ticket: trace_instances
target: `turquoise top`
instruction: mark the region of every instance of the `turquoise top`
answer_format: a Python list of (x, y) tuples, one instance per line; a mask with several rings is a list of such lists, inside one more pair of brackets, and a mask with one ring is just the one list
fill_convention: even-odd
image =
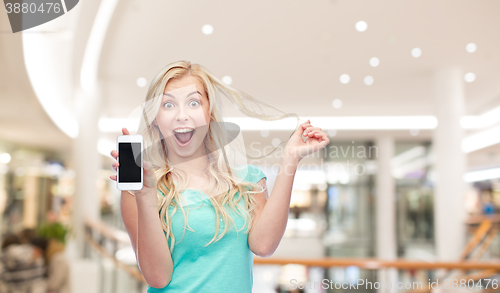
[[(214, 237), (216, 228), (215, 224), (216, 216), (215, 211), (210, 201), (204, 193), (187, 189), (182, 194), (185, 200), (183, 204), (185, 212), (189, 211), (189, 225), (195, 232), (186, 228), (184, 236), (184, 214), (179, 207), (172, 218), (172, 232), (175, 237), (175, 245), (171, 254), (173, 262), (173, 272), (171, 281), (165, 288), (156, 288), (148, 286), (148, 293), (166, 292), (171, 293), (251, 293), (253, 284), (253, 253), (248, 246), (248, 234), (243, 232), (247, 229), (242, 229), (245, 223), (245, 218), (228, 207), (228, 213), (233, 219), (238, 229), (238, 235), (231, 222), (231, 227), (221, 239), (206, 246)], [(256, 183), (263, 178), (267, 178), (260, 168), (254, 165), (247, 165), (248, 172), (244, 179)], [(225, 224), (220, 217), (219, 236), (224, 230)], [(173, 211), (173, 207), (169, 206), (169, 215)], [(237, 204), (243, 207), (243, 199)], [(238, 198), (239, 192), (234, 195)], [(171, 239), (168, 242), (170, 248)]]

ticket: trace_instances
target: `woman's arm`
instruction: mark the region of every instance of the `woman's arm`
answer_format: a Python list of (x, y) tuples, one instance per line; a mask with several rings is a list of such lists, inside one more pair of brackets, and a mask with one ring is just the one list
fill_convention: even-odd
[(267, 257), (273, 254), (277, 248), (284, 234), (288, 219), (293, 181), (298, 164), (298, 160), (288, 157), (282, 157), (280, 163), (279, 172), (274, 185), (271, 195), (268, 200), (267, 186), (264, 178), (259, 182), (266, 190), (262, 193), (255, 194), (255, 198), (258, 202), (258, 206), (255, 210), (255, 217), (250, 231), (248, 240), (249, 246), (253, 253), (262, 257)]
[(171, 256), (158, 213), (157, 207), (154, 201), (154, 196), (133, 196), (127, 192), (122, 192), (121, 205), (122, 217), (131, 241), (139, 267), (146, 281), (151, 287), (158, 288), (162, 288), (168, 285), (171, 279), (173, 268), (173, 262)]
[(135, 201), (135, 197), (131, 194), (126, 191), (121, 191), (121, 200), (120, 204), (121, 212), (121, 216), (130, 239), (132, 247), (137, 259), (137, 207)]
[[(277, 248), (285, 232), (290, 207), (291, 195), (294, 177), (299, 163), (302, 158), (319, 150), (325, 147), (329, 142), (328, 136), (317, 127), (312, 127), (309, 120), (297, 129), (288, 142), (285, 148), (284, 154), (280, 161), (279, 171), (270, 197), (267, 200), (267, 191), (254, 195), (259, 205), (255, 210), (255, 217), (249, 235), (248, 241), (250, 249), (257, 255), (267, 257), (273, 254)], [(304, 142), (302, 136), (308, 137)]]
[[(163, 288), (169, 284), (172, 276), (173, 268), (173, 264), (171, 256), (161, 223), (156, 204), (157, 190), (156, 179), (152, 163), (145, 161), (143, 163), (143, 175), (144, 181), (143, 188), (132, 195), (126, 191), (122, 191), (121, 196), (121, 214), (127, 231), (129, 235), (139, 268), (146, 281), (151, 287), (158, 288)], [(116, 161), (118, 157), (118, 152), (114, 149), (110, 154)], [(112, 164), (112, 168), (115, 172), (119, 166), (118, 160)], [(129, 135), (129, 131), (125, 128), (122, 128), (123, 135)], [(117, 175), (112, 175), (110, 179), (117, 181)]]

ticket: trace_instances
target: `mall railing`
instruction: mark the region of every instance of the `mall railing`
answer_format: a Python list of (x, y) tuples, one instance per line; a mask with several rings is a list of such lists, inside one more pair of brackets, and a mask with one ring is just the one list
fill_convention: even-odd
[[(374, 270), (392, 269), (407, 270), (443, 270), (447, 271), (458, 270), (465, 272), (476, 271), (456, 278), (459, 283), (463, 280), (467, 282), (490, 278), (500, 273), (500, 261), (478, 261), (491, 244), (492, 240), (499, 230), (500, 218), (479, 218), (469, 219), (468, 225), (477, 225), (473, 236), (465, 248), (460, 261), (456, 262), (429, 262), (397, 259), (399, 260), (389, 261), (373, 258), (332, 258), (328, 257), (315, 259), (285, 258), (263, 258), (255, 256), (254, 265), (282, 265), (295, 264), (307, 267), (320, 267), (326, 269), (336, 267), (349, 267), (353, 266), (359, 269)], [(144, 292), (147, 284), (137, 266), (124, 263), (116, 258), (116, 253), (120, 246), (130, 246), (130, 241), (127, 233), (109, 226), (101, 222), (87, 220), (85, 224), (86, 243), (103, 257), (112, 261), (116, 268), (126, 273), (135, 280), (137, 292)], [(404, 292), (432, 292), (432, 290), (423, 289), (421, 290), (408, 290)], [(498, 290), (485, 290), (482, 292), (495, 292)]]

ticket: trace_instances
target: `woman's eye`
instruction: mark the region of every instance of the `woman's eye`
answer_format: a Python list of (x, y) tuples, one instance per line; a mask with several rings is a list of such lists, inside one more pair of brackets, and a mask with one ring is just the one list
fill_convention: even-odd
[(199, 102), (195, 100), (191, 101), (190, 105), (194, 107), (195, 106), (199, 105)]
[(173, 108), (173, 104), (170, 102), (166, 102), (165, 104), (164, 102), (164, 107), (168, 108), (172, 108), (167, 105), (171, 105)]

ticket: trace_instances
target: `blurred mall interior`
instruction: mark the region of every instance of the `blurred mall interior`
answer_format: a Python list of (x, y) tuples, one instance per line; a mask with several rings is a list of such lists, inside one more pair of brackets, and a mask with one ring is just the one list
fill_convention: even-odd
[[(114, 174), (110, 153), (123, 126), (135, 133), (137, 125), (136, 115), (153, 77), (167, 64), (181, 59), (200, 64), (223, 81), (285, 112), (295, 113), (328, 133), (331, 142), (326, 148), (302, 160), (295, 176), (287, 229), (277, 251), (267, 259), (256, 256), (253, 270), (254, 292), (416, 292), (405, 285), (423, 282), (425, 290), (429, 281), (472, 280), (472, 286), (453, 287), (447, 292), (496, 292), (500, 269), (500, 37), (500, 1), (432, 0), (411, 1), (393, 0), (367, 1), (336, 0), (306, 1), (177, 1), (101, 0), (81, 2), (61, 17), (22, 32), (12, 33), (7, 12), (0, 11), (0, 201), (2, 242), (10, 234), (32, 229), (43, 239), (56, 239), (69, 265), (70, 292), (112, 293), (146, 292), (147, 286), (138, 268), (120, 213), (120, 192), (109, 176)], [(249, 153), (260, 155), (287, 140), (296, 124), (260, 124), (231, 108), (224, 114), (228, 121), (238, 121)], [(364, 281), (403, 284), (402, 288), (301, 288), (292, 284), (319, 283), (325, 278), (339, 284)], [(273, 154), (263, 159), (248, 161), (264, 170), (271, 194), (280, 157)], [(491, 280), (490, 288), (484, 288), (485, 280)]]

